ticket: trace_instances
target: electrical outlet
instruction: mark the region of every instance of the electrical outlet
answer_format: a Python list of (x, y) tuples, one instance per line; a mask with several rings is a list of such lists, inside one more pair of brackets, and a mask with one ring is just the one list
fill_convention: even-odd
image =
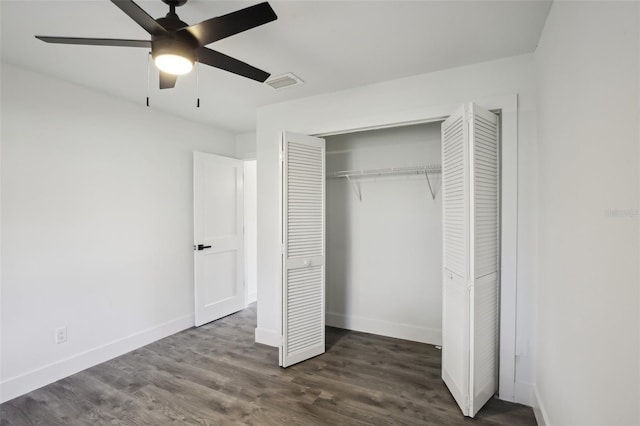
[(67, 341), (67, 328), (65, 327), (60, 327), (62, 328), (57, 328), (55, 331), (55, 343), (58, 344), (63, 343)]

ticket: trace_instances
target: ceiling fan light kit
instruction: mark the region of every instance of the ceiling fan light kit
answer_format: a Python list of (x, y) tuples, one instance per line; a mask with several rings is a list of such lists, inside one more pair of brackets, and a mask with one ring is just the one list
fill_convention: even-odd
[(155, 19), (149, 15), (132, 0), (110, 0), (114, 4), (151, 35), (151, 40), (135, 40), (92, 38), (36, 36), (36, 38), (48, 43), (151, 48), (151, 54), (156, 65), (160, 71), (160, 89), (174, 88), (178, 75), (188, 74), (197, 62), (230, 72), (262, 83), (266, 81), (270, 74), (241, 61), (211, 49), (204, 47), (211, 43), (270, 22), (276, 20), (277, 16), (269, 4), (265, 2), (224, 15), (206, 20), (198, 24), (190, 25), (180, 20), (174, 8), (184, 5), (187, 0), (161, 0), (171, 8), (165, 17)]
[(195, 46), (182, 40), (177, 40), (165, 38), (161, 38), (156, 40), (152, 41), (152, 55), (154, 62), (158, 69), (164, 72), (175, 75), (183, 75), (189, 73), (193, 68), (194, 62), (196, 61), (195, 50)]
[(189, 73), (193, 68), (194, 61), (189, 59), (182, 55), (176, 54), (159, 54), (154, 57), (154, 62), (158, 69), (167, 73), (175, 75), (184, 75)]

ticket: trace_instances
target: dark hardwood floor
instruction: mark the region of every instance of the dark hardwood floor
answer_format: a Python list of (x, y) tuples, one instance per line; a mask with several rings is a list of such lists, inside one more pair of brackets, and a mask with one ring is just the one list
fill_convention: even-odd
[(287, 369), (278, 368), (278, 349), (254, 343), (257, 308), (253, 305), (246, 310), (198, 328), (189, 329), (49, 385), (0, 405), (0, 425), (207, 425), (211, 424), (288, 425), (536, 425), (533, 413), (529, 407), (492, 399), (473, 420), (463, 417), (440, 377), (440, 351), (429, 345), (327, 327), (327, 353)]

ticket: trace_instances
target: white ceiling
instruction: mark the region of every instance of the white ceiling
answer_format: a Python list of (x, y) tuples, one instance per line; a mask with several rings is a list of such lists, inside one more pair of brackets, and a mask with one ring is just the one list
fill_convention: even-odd
[[(268, 86), (202, 65), (199, 71), (199, 92), (196, 87), (196, 72), (179, 78), (176, 88), (159, 91), (155, 67), (151, 73), (150, 103), (153, 108), (239, 133), (255, 129), (255, 111), (258, 106), (479, 62), (526, 53), (534, 51), (550, 6), (550, 0), (470, 1), (310, 1), (270, 1), (278, 20), (209, 45), (213, 48), (276, 75), (292, 71), (307, 83), (277, 91)], [(139, 48), (53, 45), (36, 40), (33, 35), (149, 39), (148, 34), (108, 0), (45, 1), (1, 0), (1, 56), (3, 61), (66, 80), (144, 105), (147, 94), (147, 50)], [(177, 11), (181, 19), (192, 24), (260, 2), (191, 0)], [(138, 4), (155, 18), (165, 15), (169, 8), (159, 0), (139, 0)], [(195, 108), (198, 91), (202, 107)]]

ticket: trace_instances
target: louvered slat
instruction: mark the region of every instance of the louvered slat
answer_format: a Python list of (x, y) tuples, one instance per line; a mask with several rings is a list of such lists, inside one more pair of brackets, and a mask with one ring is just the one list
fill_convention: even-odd
[(443, 267), (463, 277), (466, 273), (466, 266), (467, 248), (466, 244), (467, 222), (466, 200), (465, 193), (466, 186), (465, 181), (466, 175), (465, 171), (464, 138), (464, 124), (463, 115), (443, 125), (443, 154), (442, 158), (443, 188), (443, 247)]
[[(304, 278), (296, 276), (301, 272), (307, 270), (300, 268), (298, 269), (293, 269), (288, 272), (287, 323), (287, 354), (291, 355), (305, 346), (301, 342), (306, 342), (313, 345), (317, 345), (322, 343), (324, 325), (322, 320), (323, 313), (322, 304), (316, 302), (322, 298), (321, 279), (308, 276)], [(313, 267), (312, 270), (316, 276), (322, 275), (321, 267)], [(306, 285), (306, 288), (300, 289)]]
[(478, 278), (497, 271), (498, 247), (497, 240), (498, 218), (498, 165), (497, 120), (493, 122), (475, 112), (473, 116), (473, 141), (474, 189), (473, 193), (474, 199), (474, 250), (476, 255), (474, 265), (473, 277)]
[(286, 242), (288, 258), (303, 258), (317, 256), (321, 256), (324, 250), (323, 243), (323, 218), (324, 212), (322, 187), (324, 179), (324, 150), (320, 147), (309, 147), (304, 144), (289, 142), (287, 152), (288, 183), (287, 206), (288, 213), (287, 232), (288, 237)]

